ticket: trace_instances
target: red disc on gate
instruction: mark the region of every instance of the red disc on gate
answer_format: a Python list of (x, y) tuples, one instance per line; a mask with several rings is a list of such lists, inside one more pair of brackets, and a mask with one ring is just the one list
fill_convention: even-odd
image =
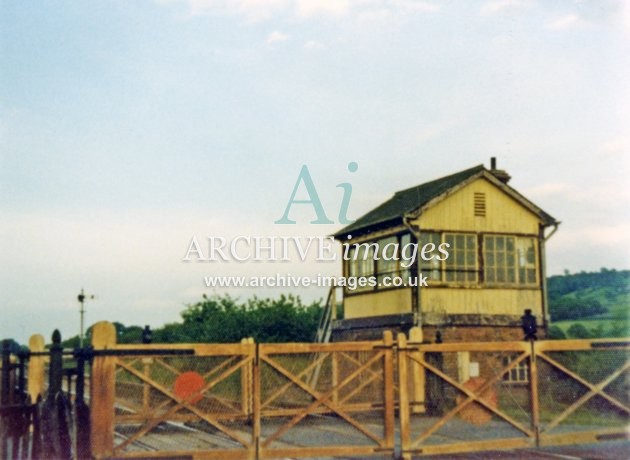
[[(475, 425), (481, 425), (487, 423), (492, 419), (493, 413), (485, 407), (476, 402), (472, 402), (459, 411), (459, 417), (468, 422)], [(491, 386), (484, 391), (480, 396), (484, 399), (489, 406), (496, 409), (498, 405), (497, 389)], [(486, 379), (479, 377), (473, 377), (466, 381), (463, 386), (474, 393), (486, 383)], [(458, 405), (468, 398), (461, 394), (455, 398)]]
[(188, 371), (179, 375), (175, 381), (173, 389), (176, 396), (185, 400), (189, 403), (194, 404), (198, 403), (203, 398), (201, 391), (205, 385), (205, 380), (199, 373), (192, 371)]

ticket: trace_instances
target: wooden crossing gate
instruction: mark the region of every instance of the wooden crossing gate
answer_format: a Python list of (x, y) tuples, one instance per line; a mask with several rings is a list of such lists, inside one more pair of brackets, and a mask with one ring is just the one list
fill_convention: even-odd
[(92, 423), (92, 453), (97, 458), (187, 457), (192, 458), (258, 458), (385, 455), (392, 457), (395, 451), (394, 386), (394, 346), (391, 333), (386, 334), (384, 341), (329, 344), (255, 344), (247, 340), (240, 344), (196, 345), (116, 345), (114, 328), (108, 323), (98, 323), (93, 330), (95, 347), (91, 381)]
[[(627, 439), (630, 410), (630, 339), (478, 343), (427, 343), (386, 332), (381, 341), (322, 344), (255, 344), (251, 339), (235, 344), (116, 344), (114, 326), (99, 322), (93, 329), (93, 348), (71, 352), (54, 345), (49, 352), (40, 348), (22, 352), (21, 375), (27, 376), (29, 390), (46, 400), (65, 400), (63, 421), (72, 430), (58, 431), (69, 440), (63, 458), (243, 458), (315, 458), (330, 457), (363, 458), (369, 456), (406, 458), (450, 453), (527, 448), (563, 444), (592, 443), (613, 439)], [(77, 377), (75, 386), (59, 384), (62, 354), (70, 360), (90, 360), (85, 381), (89, 407), (89, 420), (82, 416), (83, 380)], [(9, 413), (15, 410), (6, 403), (14, 385), (9, 374), (16, 370), (7, 351), (3, 356), (0, 434), (13, 433)], [(23, 443), (24, 436), (18, 441), (2, 439), (3, 451), (13, 458), (35, 458), (38, 450)], [(43, 361), (49, 362), (51, 379), (47, 390), (36, 382), (43, 380)], [(41, 434), (44, 446), (47, 431), (32, 425), (30, 432)], [(38, 424), (38, 409), (28, 408), (32, 423)], [(25, 378), (17, 379), (18, 394), (24, 396)], [(62, 368), (79, 374), (82, 365)], [(27, 425), (20, 433), (30, 433)]]

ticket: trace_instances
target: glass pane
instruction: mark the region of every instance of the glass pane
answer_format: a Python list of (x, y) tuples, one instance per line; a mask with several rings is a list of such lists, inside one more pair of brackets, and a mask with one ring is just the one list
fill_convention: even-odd
[(534, 248), (535, 247), (531, 246), (527, 249), (527, 262), (531, 264), (534, 264), (535, 262), (535, 253)]
[(466, 264), (469, 266), (474, 267), (475, 265), (475, 259), (476, 259), (474, 251), (467, 251)]
[(486, 256), (486, 264), (490, 266), (494, 266), (495, 262), (494, 254), (492, 253), (487, 253)]
[(386, 259), (392, 259), (396, 256), (397, 242), (397, 237), (392, 237), (390, 238), (383, 239), (378, 242), (379, 246), (379, 252), (380, 252), (379, 256)]
[(505, 282), (505, 275), (504, 270), (500, 269), (497, 272), (497, 282)]
[(487, 270), (486, 273), (486, 281), (490, 283), (496, 282), (495, 281), (495, 274), (493, 270)]
[(507, 266), (509, 267), (513, 267), (515, 264), (515, 257), (514, 253), (508, 253), (507, 258)]
[(464, 236), (462, 235), (456, 235), (455, 240), (456, 248), (463, 248), (464, 246)]
[(508, 269), (507, 272), (508, 277), (507, 281), (510, 283), (516, 283), (516, 275), (515, 270), (511, 269)]
[(394, 260), (390, 261), (384, 260), (380, 260), (376, 262), (377, 264), (377, 273), (380, 274), (391, 274), (396, 272), (396, 261)]
[(508, 251), (513, 251), (514, 249), (514, 239), (513, 237), (510, 237), (506, 238), (506, 246)]
[(466, 238), (466, 245), (468, 249), (472, 248), (475, 246), (474, 241), (474, 236), (468, 235)]
[(531, 284), (535, 284), (536, 282), (535, 269), (527, 269), (527, 283)]
[(504, 248), (504, 237), (496, 237), (496, 249), (499, 250), (503, 250)]
[(494, 237), (486, 237), (485, 240), (485, 244), (487, 249), (489, 250), (493, 250), (494, 248)]
[(367, 251), (359, 251), (367, 255), (364, 261), (362, 256), (358, 261), (358, 276), (367, 276), (373, 274), (374, 270), (373, 248), (372, 247)]
[(464, 253), (460, 251), (459, 250), (456, 254), (456, 265), (460, 267), (463, 266), (464, 266)]

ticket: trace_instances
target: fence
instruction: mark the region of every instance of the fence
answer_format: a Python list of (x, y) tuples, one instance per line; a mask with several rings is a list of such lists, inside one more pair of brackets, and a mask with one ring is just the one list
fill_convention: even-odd
[(129, 346), (115, 344), (115, 332), (111, 325), (100, 323), (92, 330), (95, 343), (91, 393), (92, 407), (92, 454), (98, 458), (128, 458), (161, 456), (231, 458), (271, 458), (291, 456), (315, 456), (394, 454), (395, 442), (393, 377), (394, 373), (393, 342), (390, 332), (383, 341), (330, 344), (254, 344), (250, 339), (238, 344), (164, 346), (157, 345)]
[[(400, 333), (395, 341), (388, 331), (380, 341), (321, 344), (255, 344), (251, 339), (235, 344), (131, 345), (117, 344), (114, 326), (99, 322), (93, 329), (91, 350), (62, 351), (58, 334), (54, 334), (51, 350), (44, 350), (43, 337), (30, 342), (30, 350), (11, 350), (5, 341), (2, 356), (2, 401), (0, 422), (3, 458), (70, 458), (212, 458), (355, 457), (378, 456), (409, 458), (415, 456), (601, 441), (626, 437), (630, 412), (629, 363), (630, 340), (625, 339), (482, 343), (425, 343), (417, 329), (408, 338)], [(89, 392), (89, 411), (83, 400), (84, 384)], [(91, 363), (85, 384), (83, 365), (88, 359)]]
[[(64, 352), (61, 346), (61, 336), (57, 330), (52, 334), (52, 343), (49, 351), (45, 350), (43, 337), (38, 335), (32, 337), (29, 343), (29, 348), (21, 348), (9, 340), (2, 340), (2, 352), (0, 422), (0, 454), (2, 459), (25, 459), (54, 458), (59, 459), (90, 458), (89, 419), (89, 409), (84, 400), (84, 371), (85, 357), (83, 353)], [(64, 368), (64, 355), (72, 357), (72, 366)], [(64, 377), (68, 378), (64, 391)], [(48, 383), (44, 380), (47, 371)], [(26, 377), (28, 369), (28, 382)]]
[[(626, 339), (523, 342), (424, 344), (407, 341), (404, 335), (398, 337), (398, 354), (400, 391), (400, 431), (402, 456), (425, 455), (536, 447), (548, 445), (590, 443), (605, 440), (626, 438), (630, 412), (629, 358), (630, 342)], [(407, 400), (410, 371), (422, 375), (427, 398), (423, 415), (413, 414), (413, 407)]]

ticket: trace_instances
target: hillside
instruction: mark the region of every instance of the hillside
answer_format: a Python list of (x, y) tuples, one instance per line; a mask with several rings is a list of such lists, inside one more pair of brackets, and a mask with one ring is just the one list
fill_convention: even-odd
[[(559, 327), (567, 336), (603, 337), (628, 336), (630, 327), (630, 270), (619, 270), (602, 268), (599, 272), (584, 272), (573, 274), (566, 274), (549, 277), (547, 281), (550, 314), (553, 325)], [(553, 333), (558, 334), (557, 328)]]

